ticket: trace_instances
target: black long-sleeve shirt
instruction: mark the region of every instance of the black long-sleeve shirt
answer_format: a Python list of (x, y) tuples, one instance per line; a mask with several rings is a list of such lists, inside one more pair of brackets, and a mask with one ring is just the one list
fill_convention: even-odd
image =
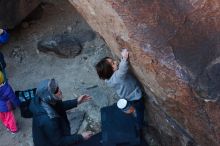
[(66, 111), (67, 110), (71, 109), (77, 106), (77, 99), (73, 100), (63, 101), (61, 101), (52, 106), (54, 110), (58, 113), (59, 117), (51, 118), (49, 118), (49, 117), (45, 111), (40, 105), (41, 104), (34, 104), (34, 102), (31, 102), (30, 108), (33, 113), (33, 122), (32, 129), (34, 145), (37, 146), (64, 146), (73, 145), (82, 141), (83, 141), (83, 139), (82, 135), (77, 134), (71, 135), (70, 130), (70, 126), (69, 122), (67, 118)]

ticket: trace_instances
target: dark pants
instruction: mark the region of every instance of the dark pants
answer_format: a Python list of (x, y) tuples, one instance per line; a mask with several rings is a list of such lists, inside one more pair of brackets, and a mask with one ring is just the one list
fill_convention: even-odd
[(135, 108), (136, 113), (135, 118), (136, 122), (137, 126), (136, 124), (138, 130), (141, 130), (143, 128), (144, 118), (144, 112), (145, 108), (143, 98), (140, 98), (142, 99), (131, 101), (129, 101), (131, 105)]

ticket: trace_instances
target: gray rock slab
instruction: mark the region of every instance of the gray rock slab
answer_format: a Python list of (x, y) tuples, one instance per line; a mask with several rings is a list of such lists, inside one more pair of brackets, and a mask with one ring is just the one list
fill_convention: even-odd
[(77, 109), (73, 109), (75, 110), (68, 111), (67, 114), (68, 119), (70, 123), (71, 130), (71, 134), (77, 133), (84, 119), (85, 113), (86, 112), (80, 111)]
[(47, 37), (43, 37), (41, 41), (38, 42), (38, 50), (46, 53), (51, 52), (53, 52), (60, 57), (68, 58), (70, 57), (74, 57), (81, 53), (82, 48), (80, 44), (74, 37), (67, 34), (58, 34), (56, 35)]
[(95, 39), (96, 35), (97, 34), (93, 31), (89, 30), (83, 30), (85, 31), (81, 31), (75, 34), (74, 35), (75, 39), (76, 37), (77, 39), (80, 43), (83, 43), (91, 41)]

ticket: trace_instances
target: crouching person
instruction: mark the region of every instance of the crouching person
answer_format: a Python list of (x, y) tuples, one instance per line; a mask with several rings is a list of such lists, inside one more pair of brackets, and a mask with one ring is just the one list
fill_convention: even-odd
[(49, 79), (43, 81), (38, 85), (35, 98), (31, 101), (30, 108), (33, 114), (33, 120), (32, 127), (33, 141), (35, 146), (62, 146), (73, 145), (81, 142), (88, 139), (93, 135), (91, 131), (84, 132), (81, 134), (71, 134), (70, 126), (69, 122), (67, 118), (66, 111), (75, 107), (81, 103), (87, 101), (92, 98), (87, 95), (83, 95), (76, 99), (72, 100), (62, 101), (63, 98), (62, 93), (55, 79)]

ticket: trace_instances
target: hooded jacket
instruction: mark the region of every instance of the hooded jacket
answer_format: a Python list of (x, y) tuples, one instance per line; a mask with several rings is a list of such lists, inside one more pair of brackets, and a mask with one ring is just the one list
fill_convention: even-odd
[(30, 109), (33, 114), (32, 131), (33, 137), (33, 141), (35, 146), (64, 146), (73, 145), (82, 141), (83, 141), (83, 139), (82, 135), (76, 134), (71, 135), (70, 130), (70, 126), (69, 122), (67, 118), (66, 111), (77, 106), (77, 99), (75, 100), (62, 101), (58, 101), (57, 100), (55, 104), (43, 103), (46, 104), (49, 108), (49, 112), (55, 113), (56, 116), (50, 116), (43, 105), (42, 104), (42, 99), (45, 98), (41, 96), (49, 97), (54, 96), (50, 92), (48, 87), (49, 83), (50, 80), (45, 80), (41, 82), (37, 88), (36, 95), (32, 101), (31, 100)]

